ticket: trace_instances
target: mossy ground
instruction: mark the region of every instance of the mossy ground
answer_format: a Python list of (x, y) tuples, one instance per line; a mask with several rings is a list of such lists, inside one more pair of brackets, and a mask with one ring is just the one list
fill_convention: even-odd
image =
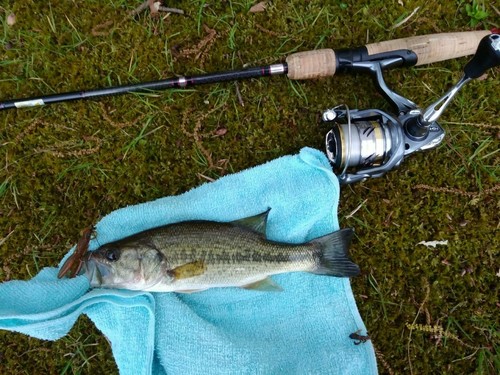
[[(344, 75), (318, 81), (293, 82), (281, 76), (237, 83), (244, 106), (239, 101), (235, 82), (198, 87), (184, 91), (167, 91), (152, 95), (130, 95), (60, 104), (39, 108), (0, 112), (0, 213), (0, 280), (28, 279), (45, 266), (55, 266), (78, 237), (80, 230), (116, 208), (182, 192), (220, 175), (248, 168), (308, 146), (322, 149), (327, 127), (318, 124), (318, 114), (326, 108), (346, 102), (351, 108), (389, 108), (366, 75)], [(364, 272), (352, 282), (357, 303), (379, 355), (381, 373), (499, 373), (499, 345), (498, 258), (500, 217), (498, 193), (499, 91), (498, 70), (492, 70), (485, 79), (468, 84), (441, 119), (447, 133), (445, 142), (435, 150), (413, 156), (385, 177), (342, 188), (339, 217), (343, 227), (354, 226), (357, 234), (351, 253)], [(180, 1), (168, 5), (184, 9), (189, 16), (171, 15), (153, 19), (146, 13), (132, 20), (126, 14), (140, 4), (140, 0), (70, 1), (3, 0), (0, 7), (0, 100), (144, 81), (272, 63), (297, 50), (353, 47), (372, 42), (429, 33), (471, 30), (471, 17), (464, 8), (468, 1), (344, 1), (271, 2), (265, 13), (248, 13), (253, 1)], [(0, 332), (0, 370), (1, 374), (76, 373), (113, 373), (117, 372), (107, 341), (83, 316), (67, 336), (56, 342), (45, 342), (5, 331)], [(387, 80), (394, 89), (426, 107), (460, 77), (466, 58), (416, 68), (388, 71)], [(498, 10), (485, 3), (489, 16), (475, 28), (490, 28), (498, 19)], [(448, 245), (428, 248), (417, 243), (432, 240), (449, 240)], [(10, 13), (16, 14), (16, 23), (10, 27), (5, 20)], [(418, 7), (418, 11), (402, 25), (392, 28)], [(433, 326), (425, 331), (413, 324)]]

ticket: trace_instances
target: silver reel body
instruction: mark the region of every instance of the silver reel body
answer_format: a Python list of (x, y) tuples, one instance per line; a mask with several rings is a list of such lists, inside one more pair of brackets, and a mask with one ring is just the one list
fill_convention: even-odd
[(343, 105), (328, 110), (323, 113), (323, 121), (334, 121), (334, 127), (327, 133), (325, 141), (326, 154), (332, 165), (337, 172), (341, 183), (346, 184), (357, 182), (372, 177), (379, 177), (399, 166), (406, 156), (414, 152), (431, 149), (438, 146), (444, 138), (445, 132), (437, 123), (433, 123), (429, 130), (428, 136), (420, 140), (414, 140), (405, 135), (403, 121), (408, 121), (413, 116), (419, 116), (420, 112), (404, 116), (400, 119), (378, 109), (360, 110), (350, 110)]

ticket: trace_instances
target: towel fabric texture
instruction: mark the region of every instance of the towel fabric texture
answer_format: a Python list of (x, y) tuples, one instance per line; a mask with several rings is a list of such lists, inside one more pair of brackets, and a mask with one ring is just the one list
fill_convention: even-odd
[[(376, 374), (377, 370), (373, 346), (370, 341), (356, 346), (348, 336), (356, 330), (365, 335), (366, 329), (360, 317), (348, 279), (297, 272), (273, 276), (273, 280), (283, 288), (283, 292), (250, 291), (236, 288), (222, 288), (191, 294), (138, 292), (124, 290), (90, 289), (86, 276), (57, 280), (58, 268), (46, 268), (30, 281), (11, 281), (0, 284), (0, 328), (47, 340), (55, 340), (67, 334), (80, 314), (86, 314), (111, 343), (113, 354), (121, 374), (323, 374)], [(257, 167), (223, 177), (182, 194), (119, 209), (102, 218), (96, 225), (96, 238), (91, 241), (89, 249), (93, 250), (104, 244), (147, 229), (179, 221), (194, 220), (232, 221), (261, 213), (269, 209), (267, 236), (272, 240), (294, 243), (304, 242), (339, 229), (337, 214), (339, 185), (324, 154), (311, 148), (305, 148), (297, 155), (282, 157)]]

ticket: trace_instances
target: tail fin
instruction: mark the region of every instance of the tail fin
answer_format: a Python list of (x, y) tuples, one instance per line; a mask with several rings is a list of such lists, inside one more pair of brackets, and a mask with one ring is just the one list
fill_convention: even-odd
[(319, 245), (318, 263), (317, 268), (310, 272), (317, 274), (341, 277), (350, 277), (357, 276), (360, 272), (359, 267), (348, 258), (348, 250), (354, 231), (352, 228), (347, 228), (332, 233), (323, 237), (317, 238), (311, 242)]

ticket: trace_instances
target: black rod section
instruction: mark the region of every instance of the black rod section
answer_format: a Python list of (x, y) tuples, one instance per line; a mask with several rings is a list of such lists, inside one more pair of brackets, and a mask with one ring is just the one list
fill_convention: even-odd
[(258, 78), (273, 75), (286, 74), (288, 71), (287, 63), (283, 63), (240, 70), (211, 73), (202, 75), (173, 78), (163, 80), (147, 82), (130, 85), (117, 86), (86, 91), (77, 91), (30, 98), (8, 100), (0, 103), (0, 110), (5, 110), (15, 108), (31, 107), (63, 102), (70, 101), (116, 95), (128, 93), (164, 90), (171, 88), (182, 88), (190, 86), (253, 78)]

